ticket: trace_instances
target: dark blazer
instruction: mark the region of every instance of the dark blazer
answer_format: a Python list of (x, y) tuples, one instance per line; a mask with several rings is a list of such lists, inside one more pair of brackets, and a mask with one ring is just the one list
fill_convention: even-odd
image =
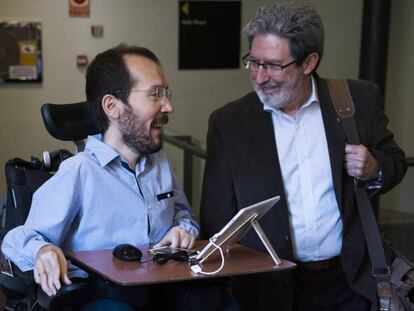
[[(279, 194), (282, 199), (260, 221), (261, 225), (279, 256), (285, 259), (292, 259), (292, 251), (286, 197), (283, 186), (275, 139), (271, 114), (263, 110), (263, 106), (256, 94), (252, 92), (245, 96), (220, 108), (210, 116), (207, 140), (207, 159), (205, 168), (200, 217), (203, 238), (207, 238), (220, 230), (237, 212), (241, 208)], [(332, 172), (333, 183), (336, 197), (344, 226), (341, 259), (349, 284), (374, 302), (376, 296), (374, 282), (369, 273), (365, 242), (353, 194), (353, 179), (345, 173), (343, 165), (345, 138), (340, 122), (333, 108), (326, 81), (316, 76), (317, 88), (326, 135)], [(347, 80), (355, 105), (356, 111), (355, 115), (361, 141), (374, 155), (383, 171), (384, 191), (388, 190), (401, 181), (407, 168), (404, 153), (393, 139), (393, 135), (386, 127), (388, 120), (381, 108), (383, 100), (379, 89), (374, 83), (351, 80)], [(240, 243), (264, 251), (264, 247), (254, 231), (250, 230)]]

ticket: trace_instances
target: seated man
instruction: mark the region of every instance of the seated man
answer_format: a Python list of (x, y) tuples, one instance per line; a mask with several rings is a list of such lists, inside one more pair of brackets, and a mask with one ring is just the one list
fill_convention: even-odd
[[(191, 248), (199, 232), (199, 227), (194, 218), (184, 193), (178, 185), (166, 156), (160, 149), (162, 145), (162, 128), (168, 121), (168, 113), (172, 113), (171, 94), (159, 60), (153, 53), (145, 48), (121, 45), (97, 55), (86, 72), (86, 93), (88, 104), (99, 120), (102, 135), (88, 137), (85, 151), (79, 153), (63, 162), (55, 176), (46, 182), (34, 195), (29, 215), (25, 224), (10, 231), (3, 240), (2, 252), (23, 271), (34, 269), (34, 279), (49, 296), (55, 295), (63, 283), (70, 284), (70, 277), (85, 273), (69, 265), (69, 272), (64, 254), (70, 251), (108, 249), (122, 243), (128, 243), (139, 246), (157, 246), (170, 245), (174, 247)], [(137, 306), (146, 306), (149, 295), (134, 296)]]

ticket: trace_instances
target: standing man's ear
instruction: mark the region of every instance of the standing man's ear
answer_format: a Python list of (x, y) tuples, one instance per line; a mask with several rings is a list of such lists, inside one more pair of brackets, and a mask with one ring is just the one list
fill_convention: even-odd
[(121, 105), (123, 105), (121, 101), (113, 96), (114, 95), (106, 94), (102, 99), (102, 107), (105, 113), (108, 117), (111, 121), (111, 119), (115, 119), (116, 120), (120, 118), (121, 114), (121, 109), (122, 109)]
[(317, 53), (313, 52), (306, 57), (302, 64), (302, 66), (304, 74), (308, 75), (312, 73), (316, 67), (318, 63), (319, 59), (319, 55)]

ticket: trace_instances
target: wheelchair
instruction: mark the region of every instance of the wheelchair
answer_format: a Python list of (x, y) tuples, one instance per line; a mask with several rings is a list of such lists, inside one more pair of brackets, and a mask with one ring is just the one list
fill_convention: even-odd
[[(78, 310), (88, 297), (88, 283), (86, 279), (74, 280), (72, 284), (63, 286), (54, 297), (49, 297), (35, 284), (32, 271), (23, 272), (0, 253), (0, 282), (1, 290), (7, 298), (4, 310), (15, 310), (19, 311), (32, 310)], [(6, 163), (6, 178), (7, 184), (6, 207), (3, 218), (5, 214), (4, 228), (0, 233), (1, 241), (8, 230), (24, 223), (29, 212), (33, 193), (58, 170), (60, 163), (74, 154), (66, 150), (57, 150), (50, 153), (44, 151), (42, 160), (32, 157), (30, 161), (26, 161), (17, 158), (10, 160)], [(84, 150), (84, 141), (88, 135), (98, 134), (99, 130), (86, 102), (78, 102), (70, 104), (54, 104), (46, 103), (41, 108), (42, 117), (46, 128), (50, 135), (59, 140), (75, 142), (75, 153)]]

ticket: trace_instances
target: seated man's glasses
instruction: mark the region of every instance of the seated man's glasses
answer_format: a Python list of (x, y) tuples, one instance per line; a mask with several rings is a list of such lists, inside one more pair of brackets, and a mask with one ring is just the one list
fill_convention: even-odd
[(249, 53), (242, 58), (242, 60), (244, 67), (254, 73), (256, 73), (259, 69), (261, 67), (266, 70), (269, 74), (274, 75), (280, 74), (284, 69), (293, 64), (297, 62), (297, 60), (296, 59), (284, 65), (272, 63), (264, 63), (257, 60), (253, 58), (252, 59)]
[[(135, 90), (133, 89), (129, 91), (132, 92), (148, 92), (148, 96), (152, 97), (157, 101), (161, 101), (166, 98), (171, 101), (172, 99), (172, 94), (171, 90), (168, 87), (160, 86), (153, 87), (155, 88), (144, 90)], [(127, 91), (123, 90), (118, 90), (114, 91), (111, 92), (115, 93), (124, 93)]]

